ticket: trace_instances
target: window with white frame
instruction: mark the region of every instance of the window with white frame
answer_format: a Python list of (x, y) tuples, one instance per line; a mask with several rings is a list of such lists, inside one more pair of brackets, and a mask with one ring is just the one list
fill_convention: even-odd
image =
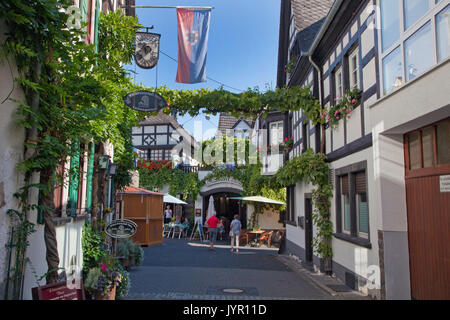
[(271, 122), (269, 126), (269, 131), (270, 129), (269, 136), (269, 144), (272, 145), (277, 145), (283, 142), (283, 121), (278, 121), (276, 122)]
[(437, 43), (438, 59), (438, 63), (449, 57), (450, 53), (450, 5), (440, 11), (436, 17), (436, 33)]
[(340, 65), (339, 67), (335, 69), (334, 75), (335, 95), (336, 100), (338, 100), (343, 97), (343, 75), (342, 68)]
[(429, 70), (432, 66), (448, 58), (450, 51), (450, 43), (449, 38), (450, 30), (449, 1), (437, 0), (379, 0), (381, 20), (380, 36), (381, 58), (381, 64), (383, 84), (383, 93), (386, 95)]
[(359, 87), (359, 65), (358, 52), (359, 54), (358, 48), (356, 48), (349, 54), (348, 58), (349, 74), (349, 81), (350, 89), (353, 89)]

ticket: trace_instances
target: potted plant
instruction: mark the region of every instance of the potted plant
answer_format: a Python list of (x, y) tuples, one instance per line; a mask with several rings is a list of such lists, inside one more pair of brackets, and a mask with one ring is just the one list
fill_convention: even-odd
[(127, 239), (126, 241), (121, 241), (117, 243), (117, 248), (116, 255), (119, 261), (122, 266), (127, 267), (130, 263), (130, 246)]
[(98, 266), (90, 269), (84, 282), (84, 286), (86, 291), (93, 297), (97, 300), (115, 300), (117, 284), (118, 286), (122, 280), (122, 275), (117, 267), (117, 263), (113, 257), (107, 257), (104, 262), (100, 262)]
[(144, 256), (144, 252), (142, 248), (139, 244), (133, 244), (131, 252), (131, 256), (133, 260), (134, 264), (132, 265), (136, 266), (140, 266), (142, 264)]

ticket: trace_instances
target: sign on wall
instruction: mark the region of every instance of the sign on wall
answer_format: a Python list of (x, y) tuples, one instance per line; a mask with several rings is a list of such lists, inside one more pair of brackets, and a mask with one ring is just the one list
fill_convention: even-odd
[(440, 191), (441, 193), (450, 192), (450, 175), (446, 175), (444, 176), (440, 176)]

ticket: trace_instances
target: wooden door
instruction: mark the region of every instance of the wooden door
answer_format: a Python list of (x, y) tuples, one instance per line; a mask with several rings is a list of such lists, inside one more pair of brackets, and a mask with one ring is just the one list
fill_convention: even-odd
[(441, 187), (441, 181), (446, 177), (450, 178), (450, 120), (448, 120), (421, 129), (405, 135), (405, 166), (406, 170), (405, 179), (407, 203), (408, 233), (410, 265), (411, 289), (411, 295), (413, 299), (450, 299), (450, 193)]
[(163, 222), (164, 224), (163, 215), (164, 208), (163, 205), (163, 196), (147, 196), (147, 216), (148, 242), (147, 240), (148, 245), (158, 244), (163, 242)]
[(137, 224), (137, 232), (132, 238), (133, 241), (141, 245), (148, 245), (148, 229), (146, 215), (146, 207), (145, 200), (146, 196), (142, 195), (125, 194), (123, 197), (123, 214), (124, 218), (129, 219), (133, 221)]

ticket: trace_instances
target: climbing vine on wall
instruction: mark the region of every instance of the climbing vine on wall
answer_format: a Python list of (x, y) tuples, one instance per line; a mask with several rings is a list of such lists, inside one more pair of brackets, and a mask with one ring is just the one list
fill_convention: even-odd
[(333, 232), (333, 226), (330, 220), (330, 200), (333, 195), (333, 187), (329, 180), (329, 166), (325, 155), (321, 153), (316, 154), (310, 148), (301, 155), (290, 160), (274, 175), (259, 182), (271, 186), (287, 187), (295, 184), (299, 181), (303, 181), (310, 183), (314, 186), (313, 197), (314, 207), (313, 220), (319, 231), (315, 235), (314, 240), (314, 244), (316, 251), (321, 258), (328, 258), (332, 257), (331, 239)]
[(141, 166), (138, 168), (139, 176), (139, 183), (140, 187), (149, 189), (150, 190), (162, 190), (165, 185), (169, 185), (169, 193), (175, 195), (182, 194), (184, 199), (191, 197), (192, 199), (196, 199), (200, 193), (201, 185), (198, 179), (198, 173), (194, 172), (185, 172), (180, 169), (175, 169), (166, 166), (162, 166), (157, 169), (150, 169), (146, 166)]
[[(17, 105), (18, 122), (27, 132), (27, 140), (23, 143), (26, 149), (25, 160), (18, 164), (18, 169), (23, 173), (24, 185), (15, 195), (19, 202), (19, 208), (7, 211), (18, 218), (19, 227), (28, 235), (32, 230), (28, 217), (29, 213), (35, 210), (42, 213), (45, 230), (46, 257), (50, 270), (55, 270), (59, 263), (53, 219), (53, 187), (59, 183), (55, 174), (56, 168), (70, 156), (81, 142), (102, 142), (108, 140), (113, 143), (116, 150), (115, 159), (119, 164), (119, 173), (117, 177), (117, 185), (125, 184), (131, 179), (126, 173), (132, 166), (131, 134), (128, 129), (139, 120), (139, 114), (123, 105), (122, 96), (134, 88), (131, 79), (124, 70), (122, 64), (131, 61), (135, 29), (138, 24), (136, 19), (118, 14), (111, 14), (106, 18), (102, 14), (99, 40), (103, 51), (99, 55), (93, 45), (86, 45), (84, 31), (68, 27), (66, 9), (74, 3), (67, 0), (13, 0), (0, 2), (0, 16), (6, 27), (5, 40), (0, 49), (2, 62), (17, 66), (18, 77), (13, 80), (23, 89), (26, 98), (22, 101), (13, 100)], [(39, 202), (33, 203), (28, 196), (30, 192), (37, 189), (40, 193)], [(57, 281), (57, 272), (50, 272), (47, 277), (47, 282)], [(28, 242), (27, 237), (22, 237), (19, 242), (25, 248), (19, 252), (25, 252)], [(17, 271), (14, 276), (23, 277)], [(32, 180), (33, 175), (39, 180)]]

